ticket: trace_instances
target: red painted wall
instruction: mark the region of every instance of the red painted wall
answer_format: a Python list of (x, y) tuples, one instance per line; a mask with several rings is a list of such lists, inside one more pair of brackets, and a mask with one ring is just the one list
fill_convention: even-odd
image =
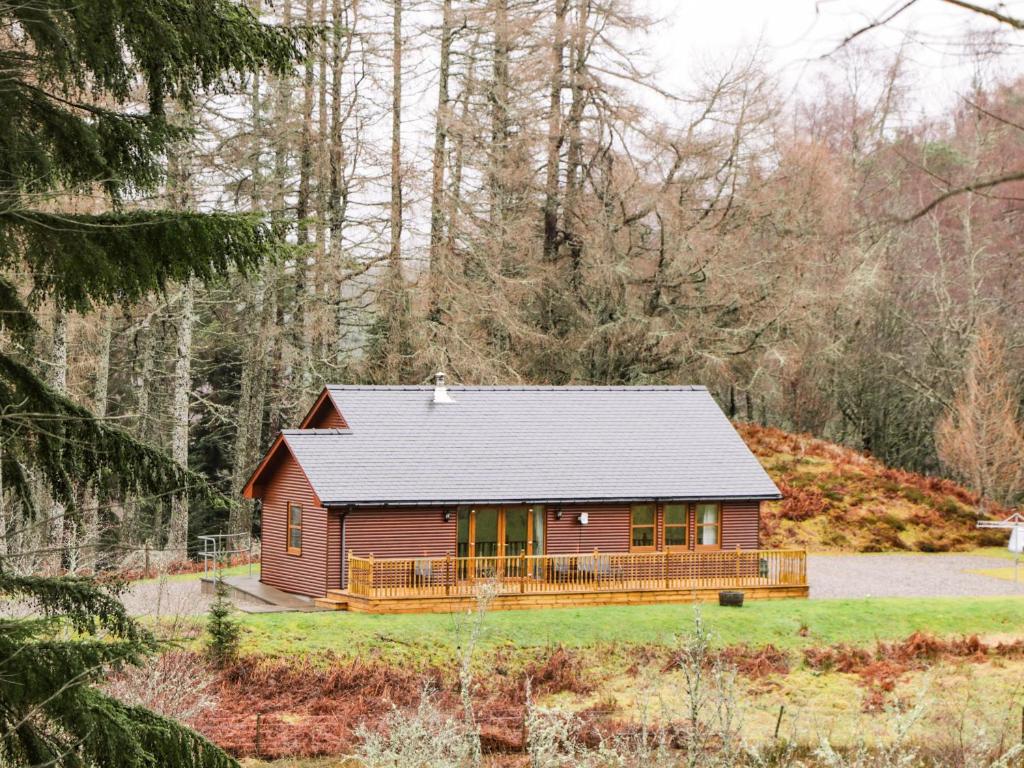
[(760, 501), (730, 501), (722, 503), (722, 520), (721, 543), (723, 549), (755, 549), (759, 548)]
[[(327, 590), (345, 588), (348, 551), (362, 557), (395, 558), (442, 557), (456, 553), (456, 515), (445, 524), (442, 509), (402, 508), (358, 509), (344, 513), (319, 507), (302, 471), (286, 450), (278, 466), (271, 471), (263, 501), (263, 581), (284, 590), (312, 596), (323, 596)], [(553, 505), (546, 509), (545, 554), (591, 553), (595, 548), (604, 552), (629, 552), (630, 537), (630, 505), (582, 505), (564, 505), (562, 519), (557, 521)], [(722, 548), (726, 550), (758, 548), (759, 542), (759, 503), (755, 501), (731, 501), (722, 503)], [(304, 505), (303, 551), (300, 556), (288, 555), (285, 550), (286, 530), (286, 505), (291, 500)], [(658, 505), (656, 546), (662, 550), (664, 542), (663, 509)], [(588, 511), (588, 526), (581, 526), (577, 520), (581, 511)], [(691, 505), (691, 549), (693, 542), (693, 509)]]
[[(555, 506), (548, 506), (546, 513), (546, 541), (545, 554), (591, 553), (595, 548), (607, 552), (629, 552), (630, 534), (630, 505), (565, 505), (561, 508), (563, 513), (560, 521), (556, 519)], [(581, 526), (577, 520), (581, 511), (588, 511), (588, 526)]]
[[(371, 554), (378, 558), (405, 558), (454, 556), (456, 551), (457, 531), (457, 516), (453, 513), (449, 522), (444, 522), (441, 508), (432, 509), (412, 508), (376, 508), (355, 510), (345, 513), (343, 520), (343, 539), (344, 553), (342, 569), (347, 572), (347, 557), (350, 551), (357, 556), (365, 557)], [(342, 581), (347, 583), (347, 573)]]
[[(630, 548), (630, 505), (564, 505), (562, 520), (555, 520), (554, 505), (547, 508), (547, 533), (546, 554), (591, 553), (595, 548), (607, 552), (628, 552)], [(722, 503), (721, 544), (723, 549), (756, 549), (759, 545), (759, 501), (727, 501)], [(664, 517), (663, 504), (657, 506), (656, 529), (656, 545), (659, 551), (664, 548)], [(690, 549), (694, 548), (695, 505), (690, 505), (689, 522)], [(581, 526), (578, 521), (579, 512), (588, 510), (588, 526)]]
[[(328, 587), (328, 551), (332, 546), (340, 551), (340, 541), (333, 542), (328, 512), (319, 505), (305, 475), (287, 448), (281, 450), (275, 466), (269, 467), (262, 500), (261, 581), (286, 591), (311, 596), (324, 596)], [(286, 550), (286, 517), (288, 503), (300, 503), (303, 508), (302, 544), (301, 555), (288, 554)]]

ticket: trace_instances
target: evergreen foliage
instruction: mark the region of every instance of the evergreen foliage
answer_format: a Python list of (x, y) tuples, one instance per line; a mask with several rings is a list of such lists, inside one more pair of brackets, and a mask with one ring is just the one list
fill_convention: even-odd
[(61, 579), (13, 576), (0, 570), (0, 598), (20, 601), (35, 609), (36, 619), (0, 618), (0, 765), (28, 766), (148, 768), (158, 766), (226, 768), (237, 763), (215, 746), (183, 726), (144, 709), (123, 704), (103, 693), (96, 686), (107, 672), (127, 664), (139, 664), (158, 647), (155, 638), (129, 616), (115, 594), (87, 579), (71, 577)]
[[(246, 271), (273, 253), (273, 234), (264, 222), (242, 215), (125, 209), (133, 194), (154, 189), (161, 180), (168, 150), (185, 135), (165, 113), (169, 99), (187, 107), (201, 91), (226, 90), (239, 84), (245, 74), (261, 68), (284, 74), (298, 57), (307, 31), (264, 25), (245, 5), (227, 0), (99, 0), (73, 4), (62, 0), (0, 0), (0, 245), (0, 332), (0, 438), (5, 485), (31, 511), (30, 482), (40, 477), (54, 499), (72, 510), (82, 479), (103, 477), (109, 493), (142, 492), (163, 496), (186, 489), (210, 502), (212, 493), (201, 479), (116, 427), (94, 421), (89, 413), (46, 385), (31, 366), (33, 309), (47, 301), (64, 310), (86, 310), (95, 302), (130, 302), (171, 283), (197, 279), (206, 283), (235, 269)], [(104, 193), (108, 212), (88, 214), (67, 210), (70, 195)]]
[[(29, 0), (0, 0), (0, 271), (0, 438), (4, 489), (31, 509), (34, 487), (42, 483), (53, 499), (72, 509), (82, 480), (102, 477), (106, 494), (145, 493), (160, 496), (191, 490), (210, 498), (212, 492), (193, 474), (119, 428), (102, 421), (45, 383), (32, 367), (33, 310), (45, 301), (63, 310), (86, 310), (95, 302), (131, 302), (172, 282), (209, 281), (234, 269), (246, 271), (273, 253), (273, 235), (264, 223), (245, 216), (125, 209), (133, 196), (160, 183), (167, 152), (184, 134), (164, 114), (168, 100), (187, 106), (200, 91), (234, 86), (247, 73), (263, 67), (283, 74), (298, 57), (305, 32), (264, 26), (246, 6), (227, 0)], [(0, 766), (234, 766), (233, 759), (182, 725), (108, 697), (95, 686), (111, 668), (140, 663), (158, 647), (154, 637), (132, 620), (113, 592), (82, 578), (20, 577), (6, 572), (0, 558), (0, 598), (34, 608), (30, 618), (0, 618)], [(72, 194), (105, 194), (104, 213), (84, 214), (67, 208)]]
[(221, 574), (218, 573), (215, 582), (215, 598), (210, 607), (207, 626), (209, 636), (208, 653), (215, 666), (222, 667), (235, 660), (240, 642), (240, 625), (232, 614), (232, 605), (228, 595), (228, 587)]

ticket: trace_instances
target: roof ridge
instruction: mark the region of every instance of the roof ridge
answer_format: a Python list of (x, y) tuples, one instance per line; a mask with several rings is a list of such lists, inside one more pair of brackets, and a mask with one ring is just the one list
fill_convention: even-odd
[(281, 434), (286, 435), (345, 435), (352, 434), (351, 428), (309, 428), (305, 429), (295, 428), (285, 429), (280, 430)]
[[(640, 392), (692, 391), (697, 392), (708, 391), (705, 385), (459, 385), (447, 385), (448, 390), (463, 391), (474, 391), (557, 392), (584, 392), (617, 391)], [(325, 389), (356, 391), (414, 391), (419, 392), (432, 391), (435, 385), (372, 385), (350, 384), (326, 384)]]

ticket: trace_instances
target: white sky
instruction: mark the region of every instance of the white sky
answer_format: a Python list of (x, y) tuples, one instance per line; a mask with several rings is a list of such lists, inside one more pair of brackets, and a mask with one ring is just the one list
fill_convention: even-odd
[[(659, 64), (666, 85), (686, 88), (696, 75), (700, 62), (729, 57), (739, 49), (752, 47), (760, 41), (770, 65), (787, 88), (799, 91), (812, 87), (818, 71), (834, 66), (820, 58), (833, 51), (846, 36), (904, 4), (895, 0), (645, 0), (649, 12), (665, 20), (646, 45)], [(1011, 32), (1008, 27), (937, 0), (921, 0), (886, 26), (869, 32), (859, 38), (860, 43), (880, 52), (894, 52), (907, 39), (915, 101), (927, 112), (934, 113), (949, 103), (971, 78), (975, 63), (963, 55), (962, 38), (969, 32), (1004, 30), (1006, 40), (1018, 43), (986, 68), (989, 75), (1024, 71), (1024, 32)], [(999, 4), (1004, 12), (1024, 19), (1024, 1), (1013, 0)], [(974, 0), (979, 4), (995, 6), (997, 0)]]

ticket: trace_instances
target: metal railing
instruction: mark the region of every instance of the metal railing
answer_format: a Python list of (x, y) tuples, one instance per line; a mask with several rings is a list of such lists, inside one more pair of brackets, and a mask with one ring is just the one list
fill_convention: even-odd
[(807, 585), (806, 550), (752, 549), (724, 551), (694, 551), (635, 553), (603, 553), (596, 550), (587, 554), (468, 557), (378, 558), (357, 556), (350, 552), (348, 558), (348, 593), (369, 598), (472, 595), (481, 582), (497, 583), (500, 594), (527, 594), (595, 591), (652, 591), (757, 587), (801, 587)]
[(234, 533), (230, 534), (211, 534), (201, 535), (197, 537), (200, 543), (198, 555), (203, 562), (203, 569), (204, 577), (208, 577), (224, 567), (229, 566), (237, 559), (243, 556), (248, 566), (248, 575), (252, 576), (254, 541), (252, 535), (248, 533)]

